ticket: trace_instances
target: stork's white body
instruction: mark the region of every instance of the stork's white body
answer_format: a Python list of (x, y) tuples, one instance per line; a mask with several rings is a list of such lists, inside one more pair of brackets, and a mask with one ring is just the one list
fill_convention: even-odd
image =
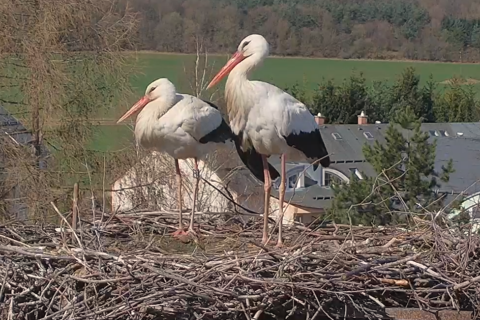
[(222, 117), (220, 112), (205, 102), (193, 96), (186, 94), (176, 94), (170, 103), (174, 105), (165, 111), (168, 106), (164, 101), (158, 100), (150, 102), (140, 113), (137, 118), (135, 128), (135, 137), (138, 144), (146, 149), (153, 150), (166, 153), (176, 159), (201, 158), (210, 152), (214, 151), (221, 145), (225, 145), (225, 143), (218, 143), (214, 142), (200, 143), (199, 140), (206, 135), (220, 126), (222, 122)]
[[(230, 121), (230, 126), (233, 133), (237, 135), (242, 134), (242, 139), (245, 148), (250, 142), (259, 154), (270, 155), (278, 155), (285, 154), (291, 161), (313, 161), (306, 157), (304, 153), (288, 145), (285, 138), (293, 134), (299, 135), (303, 132), (309, 132), (319, 129), (313, 117), (304, 104), (282, 90), (268, 83), (257, 81), (250, 81), (242, 86), (237, 86), (237, 79), (233, 70), (231, 75), (228, 79), (226, 93), (227, 101), (235, 101), (242, 112), (234, 113)], [(244, 89), (247, 93), (238, 88)]]
[(182, 212), (181, 175), (178, 159), (194, 158), (195, 165), (194, 172), (196, 179), (193, 196), (193, 204), (189, 227), (189, 231), (194, 235), (193, 226), (195, 207), (199, 181), (199, 176), (197, 160), (221, 145), (229, 141), (233, 143), (231, 130), (222, 118), (221, 114), (215, 106), (190, 95), (176, 93), (174, 85), (167, 79), (163, 78), (155, 81), (148, 86), (144, 96), (117, 121), (120, 122), (137, 112), (141, 110), (137, 117), (135, 128), (135, 137), (138, 145), (146, 149), (167, 153), (175, 159), (175, 164), (178, 190), (179, 228), (173, 235), (179, 235), (183, 234)]

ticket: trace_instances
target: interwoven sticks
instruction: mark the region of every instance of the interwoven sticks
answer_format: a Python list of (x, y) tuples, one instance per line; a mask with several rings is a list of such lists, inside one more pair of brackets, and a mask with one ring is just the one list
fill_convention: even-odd
[(271, 319), (313, 319), (354, 317), (386, 318), (385, 308), (419, 308), (434, 312), (440, 310), (476, 310), (480, 304), (480, 238), (460, 232), (426, 225), (414, 231), (392, 228), (380, 228), (327, 225), (314, 230), (298, 225), (287, 231), (287, 248), (280, 250), (270, 246), (264, 248), (259, 245), (261, 230), (258, 225), (226, 222), (213, 224), (212, 219), (203, 219), (199, 227), (203, 237), (187, 244), (174, 240), (166, 233), (176, 229), (176, 222), (169, 213), (135, 213), (115, 216), (108, 225), (81, 223), (72, 242), (69, 229), (12, 225), (0, 226), (0, 319)]

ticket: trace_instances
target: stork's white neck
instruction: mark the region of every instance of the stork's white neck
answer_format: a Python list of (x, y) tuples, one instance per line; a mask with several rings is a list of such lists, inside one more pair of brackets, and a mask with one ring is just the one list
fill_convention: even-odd
[(227, 110), (230, 121), (230, 125), (234, 133), (236, 134), (244, 130), (248, 114), (253, 106), (255, 97), (254, 85), (247, 79), (251, 72), (263, 62), (264, 58), (261, 54), (253, 54), (238, 64), (230, 73), (227, 80), (225, 90), (225, 95), (227, 106)]
[(164, 93), (158, 98), (148, 103), (138, 115), (136, 120), (135, 131), (136, 142), (143, 147), (149, 149), (155, 146), (151, 144), (155, 142), (152, 135), (155, 132), (154, 127), (158, 125), (158, 120), (174, 106), (182, 97), (174, 92), (172, 93)]
[(169, 93), (164, 93), (156, 99), (148, 103), (138, 115), (136, 122), (147, 120), (145, 121), (154, 121), (160, 118), (170, 109), (177, 103), (180, 97), (174, 92), (167, 92)]
[(264, 53), (254, 53), (246, 58), (237, 65), (230, 73), (227, 81), (232, 78), (237, 79), (248, 81), (247, 79), (251, 72), (262, 64), (266, 56)]

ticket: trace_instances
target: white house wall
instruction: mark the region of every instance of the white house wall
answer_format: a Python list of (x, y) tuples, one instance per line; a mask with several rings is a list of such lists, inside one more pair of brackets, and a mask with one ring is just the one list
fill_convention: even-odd
[[(476, 212), (476, 208), (480, 206), (480, 193), (476, 193), (472, 195), (471, 195), (467, 198), (461, 203), (460, 208), (468, 212), (472, 223), (472, 233), (476, 233), (480, 231), (480, 217), (478, 216), (478, 212)], [(460, 214), (461, 210), (452, 210), (452, 212), (448, 215), (450, 219)]]
[(126, 211), (134, 209), (138, 207), (144, 207), (154, 209), (158, 209), (156, 198), (162, 198), (163, 203), (169, 199), (161, 196), (162, 186), (169, 182), (168, 161), (172, 162), (171, 166), (173, 167), (173, 160), (159, 153), (152, 153), (152, 154), (140, 160), (138, 164), (133, 167), (122, 177), (114, 182), (112, 189), (112, 211)]
[[(126, 211), (141, 207), (146, 207), (156, 210), (177, 210), (177, 192), (173, 159), (167, 156), (157, 153), (152, 153), (151, 155), (143, 159), (139, 164), (132, 168), (122, 177), (114, 182), (112, 194), (112, 210), (117, 211)], [(198, 163), (201, 176), (221, 191), (226, 194), (225, 187), (226, 186), (236, 202), (247, 208), (256, 212), (263, 212), (263, 187), (257, 182), (252, 183), (253, 178), (247, 177), (245, 170), (239, 170), (243, 165), (238, 158), (235, 150), (221, 150), (207, 160), (208, 166), (200, 159)], [(230, 201), (214, 188), (201, 180), (199, 184), (199, 190), (197, 200), (197, 211), (222, 212), (231, 211), (233, 207)], [(193, 160), (179, 160), (180, 168), (182, 175), (182, 187), (183, 209), (190, 209), (192, 204), (193, 188)], [(241, 208), (236, 208), (241, 212)]]

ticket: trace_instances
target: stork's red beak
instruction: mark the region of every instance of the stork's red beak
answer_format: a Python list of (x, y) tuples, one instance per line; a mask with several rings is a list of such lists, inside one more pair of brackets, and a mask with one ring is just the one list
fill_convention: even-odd
[(144, 96), (127, 111), (117, 122), (117, 124), (125, 120), (131, 116), (145, 107), (150, 101), (150, 100), (148, 97)]
[(227, 75), (231, 72), (233, 68), (246, 58), (245, 57), (241, 52), (236, 52), (220, 71), (217, 74), (208, 85), (207, 89), (209, 89), (217, 84)]

